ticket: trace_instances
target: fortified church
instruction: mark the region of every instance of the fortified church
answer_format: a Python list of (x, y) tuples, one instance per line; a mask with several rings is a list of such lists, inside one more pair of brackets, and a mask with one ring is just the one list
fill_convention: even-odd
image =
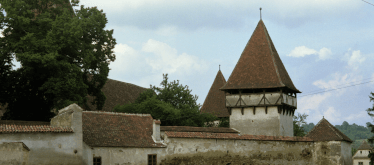
[(48, 123), (28, 124), (20, 122), (16, 122), (0, 125), (0, 164), (59, 165), (160, 165), (178, 164), (205, 165), (255, 165), (259, 164), (298, 165), (352, 165), (351, 148), (351, 140), (323, 118), (305, 137), (293, 137), (293, 116), (297, 107), (297, 93), (301, 92), (295, 87), (282, 62), (277, 52), (263, 21), (260, 20), (227, 82), (219, 70), (207, 97), (200, 111), (212, 113), (220, 117), (230, 117), (230, 128), (170, 126), (160, 126), (162, 121), (156, 120), (147, 114), (132, 114), (108, 112), (87, 111), (74, 104), (58, 111), (57, 115)]

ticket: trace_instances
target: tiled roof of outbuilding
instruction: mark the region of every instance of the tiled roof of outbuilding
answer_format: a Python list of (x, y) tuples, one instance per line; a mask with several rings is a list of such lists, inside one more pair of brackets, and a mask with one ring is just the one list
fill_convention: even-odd
[(241, 89), (249, 89), (272, 88), (280, 88), (285, 87), (295, 92), (301, 93), (294, 85), (285, 68), (278, 54), (272, 41), (262, 20), (260, 20), (256, 28), (241, 55), (241, 56), (236, 65), (226, 84), (220, 90)]
[(305, 136), (308, 137), (309, 137), (315, 141), (342, 141), (353, 142), (352, 140), (336, 128), (331, 124), (324, 118), (320, 120), (318, 124), (314, 126), (310, 132)]
[(356, 149), (359, 150), (371, 150), (374, 148), (370, 146), (366, 141), (365, 139), (362, 144)]
[[(106, 82), (101, 91), (103, 92), (106, 97), (106, 100), (104, 105), (101, 111), (105, 111), (109, 112), (113, 111), (114, 107), (120, 104), (123, 105), (123, 104), (132, 103), (136, 100), (139, 95), (147, 89), (133, 84), (119, 81), (111, 79), (108, 78), (107, 82)], [(87, 96), (87, 106), (89, 106), (84, 108), (91, 111), (98, 111), (95, 104), (95, 106), (90, 103), (95, 99), (91, 96)]]
[(200, 111), (204, 113), (210, 113), (218, 117), (228, 117), (230, 116), (227, 109), (226, 110), (225, 100), (226, 100), (225, 96), (225, 92), (220, 90), (220, 88), (224, 86), (226, 82), (226, 81), (221, 71), (219, 70), (205, 100), (202, 107), (201, 107)]
[(49, 125), (7, 125), (4, 124), (0, 125), (0, 133), (71, 133), (74, 131), (70, 128), (64, 127), (53, 127)]
[(164, 131), (183, 132), (202, 132), (219, 133), (239, 133), (239, 132), (235, 130), (230, 128), (218, 127), (199, 127), (181, 126), (161, 126), (160, 129), (160, 131)]
[(275, 136), (255, 135), (241, 135), (233, 133), (219, 133), (199, 132), (172, 132), (166, 131), (165, 134), (170, 138), (190, 138), (211, 139), (222, 139), (243, 140), (251, 140), (272, 141), (307, 141), (311, 142), (314, 141), (310, 138), (306, 137), (295, 137)]
[(156, 144), (152, 138), (153, 130), (153, 118), (148, 114), (131, 114), (121, 113), (105, 112), (85, 111), (82, 113), (83, 133), (83, 141), (88, 145), (92, 147), (131, 147), (144, 148), (165, 147), (164, 145), (157, 143)]

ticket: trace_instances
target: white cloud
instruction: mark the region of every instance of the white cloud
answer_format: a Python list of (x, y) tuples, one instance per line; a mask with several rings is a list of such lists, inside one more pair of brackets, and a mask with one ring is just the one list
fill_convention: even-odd
[(335, 107), (327, 107), (329, 108), (325, 111), (323, 113), (324, 119), (325, 117), (328, 121), (336, 123), (341, 122), (341, 120), (340, 116), (341, 116), (340, 112), (337, 111), (333, 108)]
[(364, 55), (361, 54), (360, 50), (358, 50), (352, 51), (350, 48), (346, 54), (345, 53), (344, 60), (348, 61), (347, 62), (349, 67), (355, 70), (357, 70), (362, 63), (366, 60), (366, 56), (365, 58)]
[(143, 46), (142, 51), (150, 53), (153, 53), (153, 55), (149, 56), (145, 59), (147, 64), (151, 66), (154, 72), (171, 73), (190, 74), (207, 70), (206, 62), (202, 60), (195, 56), (190, 55), (186, 53), (178, 54), (177, 50), (171, 47), (165, 43), (151, 39), (149, 39)]
[(291, 53), (286, 56), (297, 57), (304, 57), (310, 55), (318, 55), (320, 61), (321, 60), (325, 60), (331, 57), (332, 53), (330, 49), (324, 47), (318, 51), (317, 51), (313, 49), (308, 48), (304, 46), (298, 46), (300, 47), (295, 47), (295, 49), (291, 51)]
[(208, 71), (207, 70), (206, 62), (202, 60), (195, 56), (184, 53), (178, 54), (178, 51), (167, 44), (162, 42), (151, 39), (149, 39), (143, 46), (140, 51), (133, 48), (126, 44), (117, 44), (114, 50), (116, 57), (115, 62), (111, 63), (110, 66), (111, 69), (109, 77), (120, 77), (119, 80), (132, 83), (146, 87), (149, 87), (149, 84), (158, 84), (162, 79), (162, 74), (166, 73), (174, 75), (182, 76), (187, 75), (197, 74)]
[(1, 38), (5, 36), (3, 36), (3, 31), (4, 30), (0, 29), (0, 36)]

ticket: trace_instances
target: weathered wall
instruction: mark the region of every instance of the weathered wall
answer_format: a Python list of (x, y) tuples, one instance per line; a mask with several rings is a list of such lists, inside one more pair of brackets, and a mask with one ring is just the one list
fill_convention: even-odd
[(15, 133), (11, 134), (0, 134), (0, 144), (4, 142), (22, 142), (30, 149), (29, 154), (29, 165), (47, 165), (56, 164), (61, 165), (81, 165), (81, 157), (74, 153), (77, 145), (73, 133)]
[(255, 114), (253, 113), (254, 109), (253, 107), (244, 108), (244, 116), (242, 113), (240, 108), (233, 108), (230, 117), (230, 127), (239, 130), (241, 134), (259, 135), (278, 136), (293, 136), (293, 125), (292, 120), (293, 122), (292, 116), (281, 113), (281, 114), (278, 113), (278, 109), (275, 105), (267, 108), (267, 115), (265, 112), (265, 107), (255, 107)]
[(12, 165), (26, 165), (28, 162), (29, 154), (29, 150), (24, 147), (22, 143), (4, 143), (0, 144), (0, 164), (5, 165), (5, 164)]
[(358, 165), (358, 162), (363, 162), (363, 165), (369, 165), (370, 159), (367, 157), (369, 153), (369, 150), (358, 150), (355, 154), (354, 156), (353, 154), (353, 165)]
[(93, 163), (92, 147), (89, 146), (83, 142), (83, 164), (92, 165)]
[(313, 142), (298, 142), (276, 141), (263, 141), (241, 140), (230, 140), (208, 139), (184, 138), (169, 138), (165, 135), (165, 141), (168, 145), (165, 156), (161, 156), (162, 158), (161, 164), (165, 165), (174, 164), (215, 165), (225, 165), (231, 162), (231, 165), (238, 164), (288, 164), (300, 164), (304, 165), (313, 164), (312, 154), (313, 146)]
[[(341, 141), (328, 141), (326, 142), (314, 142), (314, 147), (313, 158), (315, 162), (316, 165), (324, 165), (328, 164), (333, 165), (352, 165), (352, 159), (346, 158), (347, 156), (349, 157), (348, 153), (352, 153), (351, 152), (347, 147), (350, 143), (344, 144), (343, 145)], [(345, 148), (347, 148), (346, 150), (341, 150)]]
[(103, 165), (147, 165), (148, 163), (148, 154), (157, 154), (157, 163), (158, 165), (161, 161), (160, 160), (164, 157), (165, 153), (165, 148), (133, 148), (113, 147), (95, 147), (92, 150), (91, 160), (93, 157), (97, 156), (101, 157)]
[(342, 154), (341, 154), (343, 158), (344, 164), (345, 165), (352, 165), (352, 153), (351, 149), (352, 151), (351, 144), (353, 144), (345, 141), (341, 141), (341, 148)]

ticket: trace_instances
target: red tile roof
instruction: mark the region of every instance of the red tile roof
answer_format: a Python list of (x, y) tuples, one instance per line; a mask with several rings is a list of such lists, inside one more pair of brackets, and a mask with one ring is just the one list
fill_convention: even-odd
[(306, 141), (310, 142), (314, 141), (310, 138), (306, 137), (295, 137), (275, 136), (255, 135), (241, 135), (233, 133), (219, 133), (199, 132), (172, 132), (166, 131), (165, 134), (170, 138), (190, 138), (211, 139), (219, 139), (246, 140), (251, 140), (272, 141)]
[(220, 88), (223, 90), (238, 89), (249, 89), (272, 88), (286, 88), (291, 90), (291, 91), (300, 93), (300, 91), (296, 89), (283, 64), (276, 50), (272, 41), (262, 20), (260, 20), (257, 26), (240, 57), (233, 71), (224, 87)]
[(7, 125), (4, 124), (0, 125), (0, 133), (71, 133), (74, 131), (70, 128), (64, 127), (53, 127), (49, 125)]
[(352, 140), (336, 128), (331, 124), (324, 118), (319, 121), (319, 123), (305, 136), (308, 137), (309, 137), (315, 141), (342, 141), (353, 142)]
[(161, 126), (160, 129), (160, 131), (165, 131), (182, 132), (202, 132), (219, 133), (239, 133), (239, 132), (235, 130), (230, 128), (218, 127), (199, 127), (181, 126)]
[(161, 147), (165, 147), (164, 145), (157, 143), (156, 144), (152, 138), (153, 130), (153, 118), (148, 114), (130, 114), (122, 113), (106, 112), (88, 111), (84, 111), (82, 115), (83, 129), (83, 141), (88, 145), (92, 147), (142, 147), (146, 148)]
[(203, 105), (200, 110), (203, 113), (210, 113), (218, 117), (228, 117), (230, 116), (227, 109), (225, 104), (226, 104), (225, 100), (226, 100), (225, 92), (220, 90), (219, 89), (225, 85), (226, 81), (221, 71), (219, 70), (212, 85), (204, 102)]
[[(134, 103), (138, 96), (147, 89), (133, 84), (119, 81), (107, 78), (109, 79), (107, 81), (101, 90), (104, 94), (106, 96), (106, 100), (104, 105), (101, 111), (105, 111), (109, 112), (113, 111), (114, 107), (120, 104), (121, 105), (129, 103)], [(99, 111), (96, 109), (96, 105), (92, 105), (91, 102), (95, 99), (91, 96), (87, 96), (87, 107), (84, 107), (84, 109), (92, 111)]]

